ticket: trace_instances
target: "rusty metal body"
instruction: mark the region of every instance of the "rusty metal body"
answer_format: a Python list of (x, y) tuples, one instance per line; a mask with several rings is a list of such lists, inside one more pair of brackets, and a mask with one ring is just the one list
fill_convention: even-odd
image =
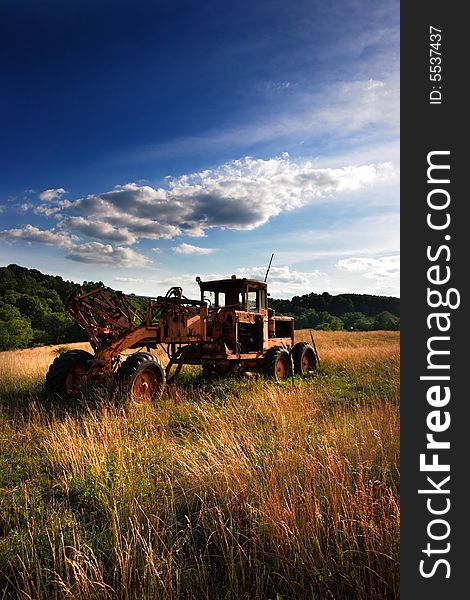
[(261, 370), (263, 359), (269, 349), (275, 347), (291, 348), (294, 343), (294, 318), (275, 316), (273, 310), (268, 307), (267, 283), (233, 276), (229, 279), (205, 282), (197, 278), (201, 293), (201, 300), (189, 300), (183, 296), (181, 288), (171, 288), (166, 296), (149, 299), (145, 303), (138, 297), (129, 296), (100, 287), (87, 290), (77, 289), (69, 300), (67, 310), (85, 330), (95, 353), (89, 375), (89, 379), (99, 379), (110, 375), (120, 365), (119, 353), (132, 348), (149, 348), (163, 347), (169, 359), (166, 371), (169, 378), (171, 369), (175, 366), (178, 373), (183, 364), (200, 365), (221, 365), (229, 371), (236, 367), (253, 370)]
[[(76, 290), (66, 305), (69, 312), (86, 332), (95, 354), (77, 349), (69, 350), (59, 355), (50, 366), (46, 376), (45, 387), (50, 394), (65, 395), (76, 395), (83, 384), (97, 384), (112, 379), (137, 403), (150, 402), (158, 398), (167, 383), (177, 376), (183, 365), (202, 365), (203, 375), (225, 375), (247, 371), (256, 371), (281, 382), (294, 374), (305, 375), (313, 372), (319, 362), (315, 346), (304, 342), (294, 343), (294, 321), (292, 317), (276, 316), (268, 304), (267, 283), (233, 276), (229, 279), (204, 282), (196, 278), (200, 288), (200, 300), (187, 299), (179, 287), (172, 287), (166, 295), (153, 298), (125, 295), (102, 286)], [(166, 368), (150, 350), (162, 347), (168, 358)]]
[(232, 361), (244, 361), (253, 367), (257, 365), (269, 348), (276, 346), (292, 346), (294, 342), (294, 321), (292, 317), (276, 317), (273, 310), (268, 308), (267, 284), (261, 281), (231, 277), (231, 279), (206, 282), (198, 281), (201, 291), (201, 300), (209, 305), (206, 323), (206, 338), (200, 348), (201, 352), (198, 357), (198, 347), (191, 346), (186, 353), (186, 362), (193, 364), (228, 363)]

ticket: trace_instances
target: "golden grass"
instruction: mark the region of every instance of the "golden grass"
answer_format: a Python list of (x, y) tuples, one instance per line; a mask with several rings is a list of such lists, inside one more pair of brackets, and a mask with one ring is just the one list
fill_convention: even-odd
[[(399, 505), (398, 500), (399, 441), (398, 376), (399, 335), (393, 332), (314, 332), (323, 368), (311, 379), (278, 385), (255, 378), (203, 382), (190, 373), (180, 386), (172, 386), (156, 406), (116, 406), (102, 391), (96, 406), (73, 410), (41, 404), (40, 396), (30, 395), (29, 404), (19, 403), (14, 382), (23, 377), (35, 390), (55, 355), (51, 348), (0, 354), (0, 385), (5, 399), (0, 424), (0, 586), (5, 598), (149, 599), (157, 598), (258, 599), (397, 598), (398, 590)], [(308, 339), (309, 332), (298, 332), (299, 339)]]

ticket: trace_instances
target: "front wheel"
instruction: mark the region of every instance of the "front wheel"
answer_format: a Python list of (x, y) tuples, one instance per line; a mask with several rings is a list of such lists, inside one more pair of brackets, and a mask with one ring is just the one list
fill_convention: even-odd
[(87, 380), (88, 373), (90, 364), (93, 359), (93, 355), (83, 350), (72, 350), (61, 353), (53, 362), (50, 367), (46, 376), (45, 388), (48, 393), (52, 394), (56, 394), (60, 396), (75, 395), (78, 393), (80, 385)]
[(133, 354), (122, 364), (117, 373), (117, 377), (125, 392), (129, 394), (133, 402), (140, 404), (150, 403), (159, 397), (163, 391), (166, 381), (165, 370), (157, 358), (151, 354), (142, 352)]

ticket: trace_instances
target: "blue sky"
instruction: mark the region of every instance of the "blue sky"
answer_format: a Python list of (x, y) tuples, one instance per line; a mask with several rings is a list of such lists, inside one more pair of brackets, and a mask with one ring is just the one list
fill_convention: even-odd
[(204, 1), (52, 0), (41, 2), (6, 0), (2, 1), (0, 127), (0, 264), (16, 263), (77, 281), (98, 280), (129, 293), (158, 294), (172, 285), (182, 285), (187, 295), (195, 294), (195, 277), (263, 276), (271, 253), (275, 253), (270, 279), (272, 296), (285, 297), (315, 291), (399, 294), (399, 2), (386, 0), (368, 1)]

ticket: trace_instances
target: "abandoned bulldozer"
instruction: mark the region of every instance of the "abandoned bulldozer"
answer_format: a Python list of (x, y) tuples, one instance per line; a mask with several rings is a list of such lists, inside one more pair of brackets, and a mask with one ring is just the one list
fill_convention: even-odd
[[(285, 380), (294, 373), (304, 375), (313, 371), (319, 362), (315, 346), (302, 342), (294, 344), (294, 318), (285, 316), (277, 316), (268, 305), (267, 283), (233, 276), (229, 279), (203, 282), (200, 278), (196, 278), (200, 288), (200, 299), (192, 300), (185, 297), (180, 287), (172, 287), (165, 296), (150, 298), (128, 295), (100, 286), (89, 289), (78, 288), (68, 300), (67, 309), (86, 333), (95, 354), (80, 350), (65, 351), (53, 361), (46, 376), (47, 392), (62, 395), (74, 395), (83, 383), (98, 384), (113, 378), (137, 402), (148, 402), (158, 397), (166, 385), (178, 375), (184, 365), (201, 365), (204, 375), (226, 375), (254, 370), (278, 381)], [(168, 360), (165, 366), (150, 350), (162, 348)]]

